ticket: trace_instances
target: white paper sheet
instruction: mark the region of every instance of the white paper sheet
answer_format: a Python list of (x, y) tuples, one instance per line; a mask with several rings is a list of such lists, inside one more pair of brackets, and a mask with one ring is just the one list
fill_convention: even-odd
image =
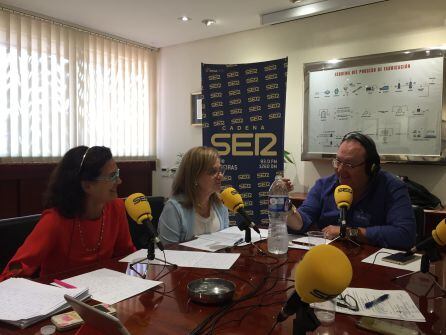
[[(191, 251), (165, 250), (166, 261), (177, 265), (181, 267), (207, 268), (216, 269), (230, 269), (231, 267), (236, 261), (240, 255), (239, 253), (215, 253)], [(120, 262), (128, 262), (130, 263), (145, 257), (147, 254), (147, 249), (140, 249), (134, 253), (120, 260)], [(163, 264), (164, 256), (161, 250), (155, 249), (155, 257), (160, 260), (156, 260), (150, 261), (150, 264)]]
[(313, 246), (324, 244), (329, 244), (333, 241), (332, 240), (321, 238), (315, 237), (301, 236), (303, 237), (296, 238), (291, 240), (289, 244), (289, 248), (300, 249), (305, 250), (309, 250), (310, 246), (307, 244), (313, 244)]
[(126, 275), (127, 274), (112, 270), (104, 268), (97, 270), (63, 280), (68, 283), (77, 287), (88, 287), (89, 291), (92, 296), (92, 298), (103, 303), (112, 304), (116, 303), (152, 288), (163, 283), (159, 281), (154, 281)]
[[(227, 247), (233, 247), (236, 241), (236, 246), (243, 246), (248, 244), (244, 242), (245, 232), (240, 230), (237, 226), (233, 226), (211, 234), (204, 234), (197, 237), (196, 239), (182, 243), (181, 245), (196, 249), (213, 252), (219, 250), (223, 249)], [(267, 238), (268, 233), (268, 229), (260, 229), (260, 237), (258, 233), (251, 229), (251, 242), (257, 242)], [(239, 242), (241, 238), (243, 242)]]
[[(410, 271), (419, 271), (421, 264), (421, 258), (415, 261), (404, 265), (383, 261), (382, 258), (391, 254), (397, 253), (402, 251), (383, 248), (373, 254), (362, 260), (362, 262), (375, 264), (378, 265), (394, 268), (402, 269)], [(374, 258), (376, 254), (376, 259)]]
[[(363, 288), (352, 288), (348, 287), (342, 294), (343, 295), (348, 294), (354, 297), (358, 303), (359, 311), (356, 312), (344, 307), (336, 306), (336, 312), (353, 315), (357, 315), (398, 320), (421, 322), (425, 322), (426, 320), (408, 294), (405, 290), (378, 290)], [(389, 298), (379, 303), (368, 309), (365, 308), (365, 303), (374, 300), (384, 294), (389, 294)], [(316, 303), (311, 305), (312, 307), (316, 306), (322, 309), (324, 309), (323, 305), (319, 305)]]

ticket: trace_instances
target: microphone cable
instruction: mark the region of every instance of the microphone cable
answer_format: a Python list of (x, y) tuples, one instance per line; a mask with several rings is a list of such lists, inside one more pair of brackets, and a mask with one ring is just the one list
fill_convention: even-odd
[(192, 335), (207, 334), (204, 332), (211, 322), (213, 324), (213, 320), (217, 321), (231, 309), (235, 305), (239, 303), (247, 300), (251, 298), (256, 295), (265, 284), (268, 278), (267, 276), (263, 276), (262, 279), (258, 285), (254, 287), (252, 291), (246, 294), (246, 295), (235, 301), (230, 302), (229, 304), (209, 315), (196, 327), (188, 335)]
[[(250, 292), (243, 296), (237, 300), (233, 301), (219, 310), (213, 313), (208, 316), (194, 329), (188, 335), (209, 334), (209, 327), (211, 327), (211, 335), (215, 327), (216, 323), (232, 309), (236, 305), (240, 303), (256, 297), (261, 293), (261, 290), (265, 285), (269, 279), (272, 279), (271, 273), (282, 266), (288, 263), (288, 259), (284, 262), (282, 262), (267, 270), (268, 274), (269, 275), (263, 276), (259, 284)], [(277, 283), (279, 279), (275, 279), (272, 286), (265, 291), (266, 292), (270, 291)], [(259, 262), (260, 264), (267, 265), (266, 263)], [(240, 308), (246, 308), (250, 306), (244, 306)], [(258, 304), (253, 305), (257, 306)]]
[[(261, 297), (259, 302), (251, 305), (235, 308), (228, 312), (228, 314), (231, 312), (236, 312), (237, 310), (248, 309), (240, 318), (226, 321), (218, 326), (221, 327), (225, 324), (237, 321), (239, 322), (243, 321), (244, 317), (248, 315), (253, 309), (257, 309), (274, 305), (278, 305), (283, 306), (287, 300), (283, 301), (277, 301), (270, 303), (264, 303), (264, 301), (267, 297), (274, 296), (277, 294), (284, 293), (291, 289), (294, 289), (294, 284), (283, 289), (272, 291), (272, 290), (277, 284), (279, 280), (288, 281), (294, 283), (294, 279), (286, 278), (275, 276), (270, 275), (266, 278), (274, 280), (270, 287), (252, 297), (253, 298), (260, 296)], [(270, 269), (270, 274), (277, 268), (279, 268), (287, 264), (293, 264), (296, 262), (287, 260)], [(213, 327), (211, 333), (209, 334), (213, 334), (213, 332), (216, 328), (215, 325), (218, 320), (213, 321)], [(277, 319), (269, 333), (273, 331), (278, 322)], [(219, 319), (224, 316), (223, 314)]]
[[(268, 276), (267, 279), (275, 279), (270, 286), (259, 292), (250, 298), (255, 298), (260, 296), (260, 301), (251, 305), (236, 307), (238, 308), (233, 308), (225, 313), (216, 317), (208, 328), (211, 327), (207, 332), (202, 334), (213, 334), (217, 329), (222, 327), (227, 324), (234, 322), (242, 322), (244, 318), (248, 315), (255, 309), (280, 304), (278, 305), (283, 305), (283, 301), (278, 301), (271, 303), (264, 304), (264, 300), (268, 297), (275, 294), (280, 293), (286, 292), (295, 286), (290, 286), (285, 289), (271, 291), (277, 284), (280, 278)], [(228, 320), (222, 323), (217, 326), (218, 321), (227, 314), (236, 312), (240, 310), (245, 310), (242, 316), (237, 318)], [(236, 301), (237, 304), (240, 300)]]

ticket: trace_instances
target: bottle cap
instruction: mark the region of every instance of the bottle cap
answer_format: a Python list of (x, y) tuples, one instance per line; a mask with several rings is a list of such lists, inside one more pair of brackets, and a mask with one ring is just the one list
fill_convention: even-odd
[(53, 325), (47, 325), (42, 327), (41, 326), (40, 333), (42, 335), (51, 335), (55, 333), (56, 331), (56, 327)]

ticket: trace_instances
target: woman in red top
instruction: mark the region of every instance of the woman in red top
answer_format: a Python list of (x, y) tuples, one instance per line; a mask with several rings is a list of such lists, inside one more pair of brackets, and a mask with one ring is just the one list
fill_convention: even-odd
[(0, 277), (0, 281), (13, 276), (33, 276), (39, 269), (41, 277), (114, 257), (127, 255), (135, 250), (129, 231), (124, 204), (122, 200), (117, 198), (117, 187), (122, 182), (119, 176), (119, 170), (109, 148), (96, 146), (92, 147), (80, 146), (68, 151), (53, 172), (50, 181), (46, 194), (45, 210), (39, 222), (8, 264)]

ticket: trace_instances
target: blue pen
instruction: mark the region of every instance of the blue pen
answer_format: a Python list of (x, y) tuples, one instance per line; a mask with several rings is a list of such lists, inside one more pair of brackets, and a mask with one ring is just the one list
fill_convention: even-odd
[(240, 239), (235, 242), (234, 241), (234, 246), (236, 246), (241, 243), (243, 242), (243, 238), (240, 238)]
[(389, 298), (389, 294), (385, 294), (371, 301), (365, 303), (365, 307), (368, 309), (388, 299)]

